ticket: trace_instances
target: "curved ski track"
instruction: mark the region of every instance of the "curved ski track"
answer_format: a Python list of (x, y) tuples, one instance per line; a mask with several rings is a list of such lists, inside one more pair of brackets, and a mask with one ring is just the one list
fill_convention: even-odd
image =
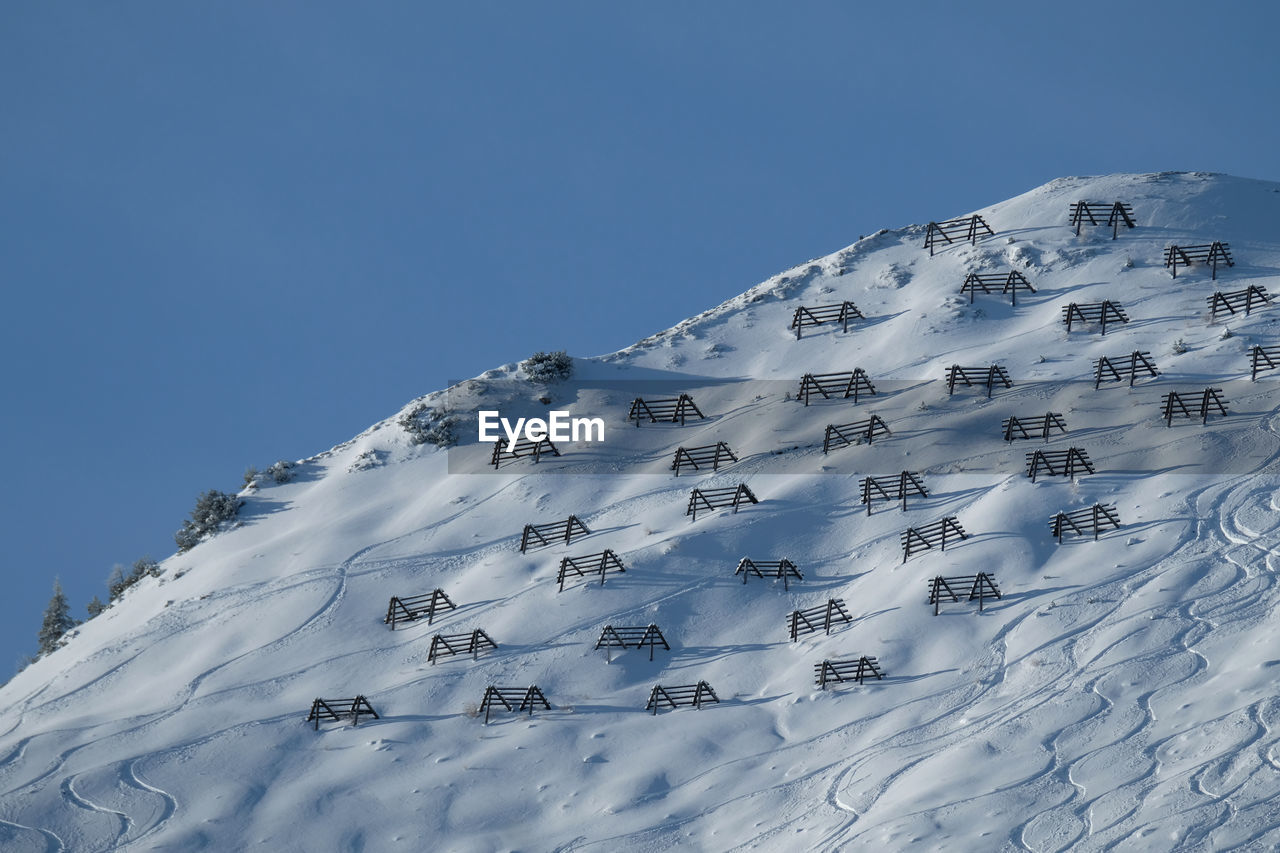
[[(814, 849), (832, 851), (876, 844), (879, 832), (934, 812), (963, 810), (979, 821), (988, 801), (1019, 787), (1037, 794), (1022, 801), (1031, 810), (1000, 845), (1001, 849), (1035, 851), (1134, 849), (1151, 845), (1156, 832), (1167, 839), (1169, 810), (1156, 801), (1175, 797), (1186, 832), (1178, 838), (1176, 849), (1247, 847), (1280, 837), (1280, 814), (1268, 806), (1280, 793), (1280, 700), (1268, 698), (1239, 707), (1212, 722), (1213, 755), (1183, 771), (1165, 768), (1187, 729), (1161, 734), (1153, 704), (1165, 704), (1203, 681), (1212, 664), (1195, 646), (1209, 631), (1264, 622), (1280, 607), (1275, 570), (1280, 553), (1280, 520), (1263, 531), (1247, 526), (1257, 501), (1271, 495), (1270, 512), (1280, 508), (1280, 497), (1256, 485), (1253, 473), (1201, 488), (1185, 498), (1190, 514), (1155, 522), (1180, 529), (1176, 543), (1157, 561), (1121, 578), (1077, 589), (1053, 603), (1060, 608), (1086, 602), (1096, 604), (1092, 615), (1031, 650), (1011, 658), (1004, 640), (1025, 624), (1047, 614), (1039, 607), (1009, 616), (986, 657), (972, 666), (972, 679), (870, 716), (863, 716), (810, 739), (710, 766), (679, 784), (712, 790), (710, 781), (767, 754), (782, 761), (792, 751), (839, 755), (841, 743), (859, 730), (914, 705), (930, 709), (923, 721), (851, 756), (834, 759), (799, 776), (728, 799), (664, 825), (608, 838), (571, 841), (562, 850), (661, 849), (682, 839), (681, 829), (742, 801), (781, 793), (795, 809), (732, 849), (769, 849), (794, 843), (794, 826), (827, 827)], [(976, 794), (879, 820), (875, 805), (893, 785), (932, 756), (977, 737), (999, 742), (1002, 729), (1035, 728), (1037, 715), (1047, 706), (1073, 709), (1072, 722), (1044, 733), (1044, 764), (1036, 773)], [(1192, 597), (1166, 612), (1127, 612), (1128, 596), (1159, 584), (1167, 566), (1185, 562), (1203, 570)], [(1153, 686), (1123, 708), (1107, 696), (1110, 683), (1128, 683), (1139, 677)], [(1039, 668), (1034, 686), (1000, 693), (1011, 670), (1028, 663)], [(1139, 635), (1154, 626), (1164, 640), (1142, 644)], [(1280, 454), (1273, 454), (1263, 470), (1280, 474)], [(1267, 430), (1275, 433), (1279, 408), (1267, 418)], [(1221, 829), (1235, 834), (1215, 839)]]

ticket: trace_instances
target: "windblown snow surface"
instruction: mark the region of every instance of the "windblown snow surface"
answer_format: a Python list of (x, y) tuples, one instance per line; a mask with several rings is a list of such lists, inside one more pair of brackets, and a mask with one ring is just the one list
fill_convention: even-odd
[[(1215, 291), (1274, 286), (1280, 266), (1280, 185), (1204, 173), (1065, 178), (980, 211), (997, 236), (925, 252), (923, 225), (888, 230), (774, 277), (716, 308), (615, 354), (577, 361), (573, 382), (532, 386), (512, 364), (414, 402), (463, 416), (462, 443), (449, 451), (411, 443), (394, 415), (347, 443), (299, 463), (294, 482), (246, 490), (239, 523), (180, 555), (0, 690), (0, 848), (6, 851), (199, 850), (569, 850), (761, 849), (1130, 850), (1273, 849), (1280, 845), (1280, 640), (1276, 635), (1280, 396), (1271, 371), (1249, 381), (1249, 347), (1275, 344), (1280, 305), (1209, 322), (1205, 300)], [(516, 417), (544, 412), (553, 407), (607, 419), (606, 441), (560, 444), (561, 457), (507, 462), (494, 474), (474, 426), (478, 408)], [(794, 399), (800, 375), (864, 368), (879, 393), (862, 401)], [(929, 578), (991, 572), (1004, 595), (998, 602), (927, 605)], [(687, 392), (708, 417), (686, 424), (627, 424), (631, 398)], [(1051, 514), (1114, 503), (1123, 528), (1058, 544), (1049, 534)], [(930, 497), (864, 512), (858, 481), (917, 470)], [(433, 623), (383, 624), (387, 600), (441, 588), (460, 606)], [(602, 626), (655, 623), (672, 644), (668, 653), (594, 651)], [(888, 676), (874, 683), (815, 688), (814, 663), (862, 655), (878, 656)], [(1163, 423), (1161, 395), (1222, 387), (1230, 415)], [(1065, 222), (1072, 201), (1131, 202), (1138, 228), (1072, 230)], [(475, 716), (486, 685), (541, 687), (554, 710)], [(367, 696), (382, 719), (314, 727), (304, 720), (313, 699)], [(971, 537), (903, 561), (899, 534), (952, 515)], [(559, 559), (611, 549), (627, 572), (556, 589)], [(1093, 387), (1093, 359), (1148, 351), (1161, 376)], [(853, 622), (788, 641), (787, 613), (842, 598)], [(708, 681), (720, 704), (646, 713), (651, 686)], [(590, 527), (591, 536), (519, 554), (521, 528), (573, 515)], [(1086, 449), (1096, 474), (1026, 477), (1028, 451)], [(1164, 247), (1228, 241), (1235, 266), (1165, 270)], [(867, 316), (849, 328), (789, 329), (794, 309), (849, 300)], [(675, 448), (727, 442), (741, 461), (714, 472), (671, 473)], [(1070, 432), (1042, 441), (1002, 441), (1003, 418), (1060, 411)], [(427, 664), (431, 635), (484, 629), (499, 649)], [(685, 517), (690, 489), (742, 484), (760, 504)], [(1129, 324), (1064, 330), (1062, 306), (1111, 299), (1123, 304)], [(877, 414), (892, 435), (822, 454), (823, 429)], [(960, 296), (967, 272), (1023, 271), (1035, 294)], [(998, 363), (1008, 369), (1013, 388), (945, 390), (945, 368)], [(733, 574), (740, 558), (792, 560), (805, 577), (790, 584)]]

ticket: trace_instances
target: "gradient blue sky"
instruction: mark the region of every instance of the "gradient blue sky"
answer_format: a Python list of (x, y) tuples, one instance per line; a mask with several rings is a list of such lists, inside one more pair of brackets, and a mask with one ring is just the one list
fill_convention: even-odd
[(7, 372), (0, 435), (7, 453), (0, 521), (7, 582), (0, 603), (0, 679), (30, 652), (57, 574), (80, 616), (115, 564), (174, 552), (172, 535), (203, 489), (237, 490), (245, 467), (307, 456), (347, 439), (418, 395), (545, 348), (587, 356), (615, 350), (715, 304), (786, 267), (835, 250), (874, 230), (958, 214), (1068, 174), (1198, 169), (1280, 180), (1278, 7), (1265, 3), (916, 3), (794, 2), (506, 3), (8, 3), (0, 14), (0, 265), (6, 293), (0, 340)]

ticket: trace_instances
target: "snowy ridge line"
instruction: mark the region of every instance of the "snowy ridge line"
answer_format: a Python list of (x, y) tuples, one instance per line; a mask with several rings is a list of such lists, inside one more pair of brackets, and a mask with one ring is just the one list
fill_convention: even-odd
[[(1100, 850), (1115, 847), (1269, 847), (1280, 843), (1280, 719), (1270, 614), (1280, 607), (1280, 413), (1269, 385), (1238, 383), (1224, 419), (1169, 427), (1159, 420), (1159, 395), (1248, 377), (1248, 347), (1272, 342), (1278, 327), (1266, 311), (1207, 326), (1207, 293), (1261, 282), (1280, 273), (1280, 186), (1196, 173), (1063, 179), (979, 211), (999, 236), (926, 256), (923, 226), (882, 233), (779, 275), (634, 347), (574, 363), (577, 383), (529, 385), (512, 364), (410, 403), (542, 413), (541, 395), (579, 415), (626, 410), (622, 383), (669, 382), (694, 396), (709, 421), (632, 429), (625, 447), (568, 446), (562, 459), (474, 477), (388, 419), (310, 461), (304, 478), (246, 493), (246, 523), (201, 543), (4, 688), (0, 702), (20, 712), (0, 737), (0, 812), (9, 827), (48, 827), (44, 848), (144, 842), (155, 847), (432, 846), (460, 849), (882, 849)], [(459, 606), (440, 630), (485, 629), (500, 646), (490, 657), (425, 666), (432, 627), (389, 632), (382, 619), (390, 593), (442, 587)], [(1023, 476), (1023, 445), (1005, 446), (1000, 423), (1023, 412), (1061, 411), (1069, 430), (1046, 447), (1085, 447), (1098, 472), (1075, 483)], [(1147, 350), (1163, 374), (1152, 383), (1062, 397), (1097, 356)], [(471, 710), (489, 684), (538, 684), (558, 710), (481, 729)], [(925, 580), (995, 570), (1004, 597), (987, 608), (931, 614)], [(852, 402), (785, 400), (805, 373), (861, 367), (882, 394)], [(856, 482), (903, 469), (928, 477), (930, 497), (865, 517)], [(1053, 542), (1044, 519), (1096, 503), (1117, 506), (1125, 526), (1100, 541)], [(723, 701), (713, 711), (652, 719), (642, 709), (653, 683), (713, 683)], [(811, 682), (817, 660), (877, 655), (892, 674), (882, 682), (822, 694)], [(367, 695), (384, 719), (314, 732), (301, 721), (314, 695)], [(671, 654), (620, 654), (607, 664), (593, 647), (601, 625), (660, 623)], [(1100, 228), (1075, 236), (1065, 213), (1079, 199), (1127, 201), (1139, 226), (1114, 240)], [(628, 569), (606, 584), (554, 592), (560, 557), (614, 550)], [(958, 516), (971, 539), (900, 565), (899, 533), (944, 516)], [(1176, 285), (1159, 261), (1166, 242), (1231, 241), (1238, 266), (1179, 269)], [(785, 614), (837, 596), (848, 602), (854, 624), (786, 643)], [(1006, 364), (1014, 387), (946, 400), (942, 371), (952, 364)], [(969, 305), (959, 291), (968, 273), (1019, 269), (1037, 290), (1014, 305), (991, 296)], [(521, 525), (574, 514), (594, 531), (590, 541), (518, 553)], [(740, 514), (683, 517), (689, 491), (744, 482), (761, 501)], [(892, 438), (821, 455), (821, 427), (872, 413), (886, 418)], [(796, 306), (850, 301), (867, 315), (845, 334), (787, 329)], [(1107, 332), (1062, 329), (1061, 306), (1102, 298), (1119, 300), (1134, 319)], [(741, 460), (720, 473), (670, 472), (674, 448), (727, 442)], [(741, 556), (793, 560), (804, 581), (742, 585), (732, 571)], [(777, 391), (734, 396), (750, 375), (777, 383)]]

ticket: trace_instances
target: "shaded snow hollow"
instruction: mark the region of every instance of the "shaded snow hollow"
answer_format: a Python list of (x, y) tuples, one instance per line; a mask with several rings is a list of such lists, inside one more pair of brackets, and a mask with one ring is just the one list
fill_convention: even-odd
[[(463, 444), (449, 452), (410, 444), (394, 417), (299, 465), (295, 481), (246, 493), (241, 523), (181, 555), (0, 690), (0, 847), (6, 851), (191, 850), (477, 850), (853, 849), (992, 850), (1273, 848), (1280, 844), (1280, 792), (1276, 548), (1280, 540), (1280, 400), (1269, 374), (1248, 382), (1248, 347), (1275, 343), (1280, 305), (1210, 325), (1204, 302), (1214, 291), (1274, 286), (1280, 265), (1280, 184), (1193, 173), (1062, 179), (980, 211), (998, 236), (927, 255), (922, 225), (884, 232), (774, 277), (716, 308), (614, 355), (578, 360), (575, 382), (546, 389), (556, 407), (609, 420), (609, 442), (561, 446), (564, 456), (488, 472), (472, 426), (478, 407), (528, 414), (546, 409), (508, 366), (420, 401), (464, 417)], [(1001, 441), (1003, 417), (1061, 410), (1070, 431), (1048, 449), (1086, 448), (1098, 473), (1077, 480), (1024, 477), (1022, 456), (1042, 443)], [(903, 511), (882, 503), (869, 518), (857, 500), (859, 478), (919, 470), (932, 495)], [(861, 402), (791, 400), (801, 374), (864, 369), (882, 393)], [(684, 425), (625, 425), (631, 396), (686, 390), (710, 417)], [(1005, 597), (986, 606), (925, 604), (929, 577), (993, 572)], [(1157, 411), (1162, 393), (1223, 387), (1230, 416), (1165, 427)], [(540, 685), (555, 710), (481, 721), (473, 712), (487, 685)], [(1050, 514), (1114, 503), (1125, 527), (1098, 540), (1052, 541)], [(383, 625), (388, 598), (441, 588), (460, 606), (432, 624)], [(878, 655), (889, 676), (879, 683), (816, 690), (813, 664), (856, 655)], [(867, 317), (847, 333), (816, 327), (798, 341), (788, 327), (795, 308), (852, 300)], [(1161, 377), (1092, 390), (1092, 359), (1149, 350)], [(610, 548), (627, 573), (556, 592), (558, 560)], [(997, 296), (959, 297), (966, 272), (1021, 269), (1036, 289), (1012, 306)], [(1079, 238), (1065, 223), (1071, 201), (1131, 202), (1137, 229), (1086, 228)], [(762, 502), (738, 512), (684, 517), (691, 487), (747, 484)], [(1220, 271), (1163, 269), (1165, 245), (1228, 241), (1237, 265)], [(900, 532), (954, 515), (972, 538), (903, 562)], [(357, 726), (304, 723), (312, 699), (366, 695), (383, 718)], [(894, 430), (884, 442), (821, 453), (822, 428), (876, 413)], [(603, 625), (660, 625), (671, 652), (594, 652)], [(652, 684), (712, 684), (721, 704), (650, 715), (643, 709)], [(1118, 299), (1132, 321), (1115, 329), (1064, 332), (1063, 305)], [(522, 525), (562, 520), (572, 513), (593, 531), (570, 545), (518, 553)], [(674, 448), (728, 442), (742, 461), (715, 473), (671, 475)], [(430, 636), (482, 628), (500, 645), (496, 652), (427, 664)], [(854, 622), (788, 642), (787, 613), (843, 598)], [(1003, 364), (1014, 388), (946, 395), (946, 366)], [(739, 558), (790, 559), (805, 576), (791, 585), (733, 577)]]

